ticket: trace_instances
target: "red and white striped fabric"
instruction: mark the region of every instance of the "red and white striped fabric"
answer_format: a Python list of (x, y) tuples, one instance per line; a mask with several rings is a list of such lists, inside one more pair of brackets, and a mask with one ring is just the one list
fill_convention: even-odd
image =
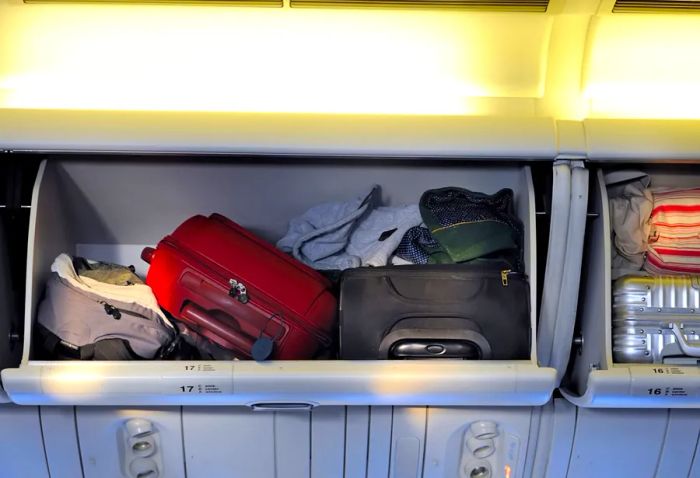
[(648, 244), (648, 249), (644, 269), (653, 274), (700, 274), (700, 188), (691, 189), (664, 191), (654, 191), (654, 201), (650, 219), (650, 234)]

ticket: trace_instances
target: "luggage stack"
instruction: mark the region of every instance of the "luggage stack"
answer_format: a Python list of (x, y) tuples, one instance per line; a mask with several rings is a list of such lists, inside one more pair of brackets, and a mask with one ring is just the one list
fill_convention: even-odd
[[(163, 161), (90, 160), (51, 157), (40, 164), (29, 232), (28, 276), (23, 355), (20, 366), (3, 370), (3, 386), (14, 403), (41, 405), (234, 405), (268, 409), (277, 405), (301, 408), (338, 405), (463, 406), (538, 406), (550, 399), (556, 372), (536, 359), (534, 332), (538, 261), (534, 190), (530, 165), (482, 165), (461, 161), (436, 164), (430, 160), (373, 162), (371, 167), (353, 160), (330, 158), (324, 163), (259, 159), (248, 161), (177, 160), (177, 167), (163, 167)], [(118, 284), (121, 302), (102, 294), (89, 320), (65, 313), (52, 318), (46, 294), (53, 262), (64, 253), (82, 284), (101, 279), (84, 275), (114, 267), (127, 278)], [(138, 302), (132, 295), (138, 286), (147, 287), (163, 324), (129, 314)], [(129, 325), (167, 327), (167, 339), (140, 349)], [(111, 338), (127, 352), (117, 354), (97, 343)], [(53, 345), (42, 334), (42, 327), (51, 330)], [(362, 333), (378, 338), (369, 343)]]
[(608, 186), (614, 247), (612, 260), (614, 284), (613, 291), (613, 358), (619, 363), (656, 363), (697, 365), (700, 357), (700, 275), (700, 191), (694, 188), (682, 189), (654, 188), (650, 176), (641, 172), (623, 171), (608, 174)]
[(320, 204), (290, 222), (287, 234), (274, 246), (221, 214), (191, 216), (153, 248), (145, 247), (140, 257), (150, 265), (144, 283), (133, 268), (61, 254), (54, 263), (47, 294), (40, 306), (35, 340), (45, 359), (111, 360), (178, 359), (297, 360), (337, 358), (348, 360), (405, 359), (528, 360), (531, 352), (530, 291), (523, 264), (523, 225), (514, 212), (513, 193), (509, 188), (490, 195), (455, 187), (427, 190), (417, 204), (388, 207), (380, 205), (380, 188), (376, 185), (352, 201)]

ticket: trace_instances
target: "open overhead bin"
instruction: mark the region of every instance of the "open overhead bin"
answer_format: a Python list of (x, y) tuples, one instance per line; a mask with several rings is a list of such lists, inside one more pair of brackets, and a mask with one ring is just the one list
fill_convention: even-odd
[[(696, 408), (700, 402), (700, 363), (691, 351), (684, 350), (671, 326), (677, 322), (687, 342), (692, 344), (695, 339), (693, 323), (695, 285), (681, 286), (683, 281), (653, 267), (622, 269), (617, 258), (611, 198), (619, 198), (621, 186), (640, 181), (641, 200), (628, 210), (628, 217), (640, 217), (640, 228), (656, 224), (648, 216), (658, 209), (655, 201), (666, 191), (695, 189), (700, 185), (697, 163), (698, 155), (697, 131), (700, 126), (697, 121), (645, 120), (585, 120), (587, 139), (594, 179), (591, 183), (589, 211), (591, 215), (586, 235), (576, 338), (569, 372), (563, 392), (567, 398), (579, 406), (596, 407)], [(649, 245), (665, 237), (663, 233), (649, 232)], [(692, 218), (692, 204), (688, 203), (679, 214)], [(645, 252), (642, 260), (650, 264), (656, 260)], [(621, 214), (617, 204), (617, 218)]]
[(270, 406), (280, 403), (304, 406), (339, 404), (504, 405), (534, 405), (546, 402), (554, 388), (555, 370), (538, 366), (536, 334), (532, 334), (530, 359), (514, 361), (476, 361), (448, 360), (408, 361), (341, 361), (333, 360), (256, 362), (252, 361), (206, 362), (123, 362), (37, 361), (31, 338), (39, 304), (53, 259), (62, 252), (135, 266), (137, 273), (144, 274), (147, 265), (138, 258), (143, 247), (156, 243), (186, 217), (199, 213), (222, 212), (272, 242), (283, 235), (289, 218), (316, 203), (354, 194), (370, 181), (381, 186), (386, 204), (410, 203), (425, 190), (447, 184), (492, 193), (504, 187), (514, 190), (516, 211), (525, 228), (525, 269), (531, 285), (530, 318), (532, 331), (536, 330), (537, 277), (534, 193), (529, 165), (511, 162), (488, 163), (459, 160), (405, 158), (365, 160), (312, 157), (280, 160), (258, 157), (219, 161), (201, 159), (68, 156), (50, 156), (41, 166), (34, 191), (29, 242), (25, 350), (20, 368), (4, 370), (3, 381), (12, 400), (22, 404), (232, 404)]

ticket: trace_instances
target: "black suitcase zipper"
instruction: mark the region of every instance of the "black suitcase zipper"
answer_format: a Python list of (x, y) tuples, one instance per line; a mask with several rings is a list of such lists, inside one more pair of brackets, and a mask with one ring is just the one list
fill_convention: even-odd
[(512, 278), (526, 280), (528, 275), (506, 268), (503, 269), (467, 267), (449, 264), (451, 265), (421, 265), (407, 266), (367, 267), (348, 270), (344, 275), (357, 276), (386, 276), (388, 271), (404, 271), (413, 276), (420, 277), (434, 271), (451, 272), (459, 273), (460, 277), (493, 278), (500, 278), (501, 283), (505, 288), (510, 284), (509, 279)]

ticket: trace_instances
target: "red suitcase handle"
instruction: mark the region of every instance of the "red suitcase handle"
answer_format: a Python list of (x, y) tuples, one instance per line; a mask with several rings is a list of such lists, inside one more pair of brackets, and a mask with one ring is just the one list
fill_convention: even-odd
[(255, 339), (240, 331), (228, 327), (211, 315), (208, 312), (194, 304), (191, 303), (182, 308), (181, 315), (183, 319), (205, 329), (219, 337), (226, 342), (232, 344), (245, 354), (248, 358), (252, 358), (252, 350)]
[(141, 259), (147, 263), (150, 264), (152, 259), (155, 252), (155, 249), (151, 247), (145, 247), (142, 252), (141, 255)]

